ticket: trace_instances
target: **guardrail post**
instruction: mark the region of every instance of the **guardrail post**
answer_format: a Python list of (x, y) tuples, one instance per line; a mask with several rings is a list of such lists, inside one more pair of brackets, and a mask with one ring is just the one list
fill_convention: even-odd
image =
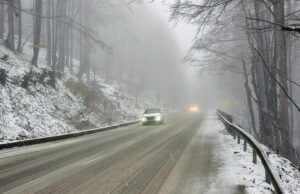
[(282, 187), (280, 179), (274, 171), (267, 157), (268, 153), (264, 153), (264, 151), (260, 146), (259, 142), (257, 142), (254, 138), (252, 139), (250, 134), (249, 134), (239, 127), (235, 125), (230, 121), (229, 121), (224, 117), (224, 113), (220, 111), (218, 111), (218, 115), (220, 119), (224, 124), (229, 132), (233, 132), (230, 134), (236, 139), (237, 134), (238, 136), (238, 141), (241, 141), (239, 140), (241, 135), (244, 140), (244, 144), (243, 146), (245, 152), (247, 149), (247, 144), (249, 144), (252, 149), (253, 159), (253, 163), (257, 165), (257, 157), (259, 157), (263, 166), (265, 170), (265, 181), (270, 184), (272, 184), (274, 188), (276, 193), (280, 194), (284, 194), (285, 193), (283, 187)]
[(234, 136), (234, 131), (230, 128), (228, 128), (230, 132), (230, 134), (233, 138)]
[(237, 138), (237, 143), (240, 144), (240, 135), (238, 133)]
[(271, 178), (269, 174), (265, 168), (265, 174), (266, 180), (265, 181), (270, 184), (271, 182)]
[(255, 150), (253, 148), (253, 163), (256, 164), (257, 164), (257, 155)]
[(225, 125), (225, 127), (228, 133), (232, 136), (233, 136), (232, 131), (229, 127)]
[(243, 150), (246, 151), (247, 151), (247, 142), (245, 138), (244, 139), (244, 145)]

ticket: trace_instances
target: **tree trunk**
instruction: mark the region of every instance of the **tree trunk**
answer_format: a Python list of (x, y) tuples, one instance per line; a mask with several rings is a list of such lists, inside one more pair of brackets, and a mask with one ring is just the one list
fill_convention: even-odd
[[(276, 143), (278, 151), (284, 156), (290, 159), (292, 155), (290, 142), (289, 129), (289, 122), (288, 99), (284, 91), (288, 91), (288, 87), (287, 80), (286, 76), (279, 76), (279, 81), (283, 89), (280, 88), (279, 93), (279, 123), (278, 121), (279, 126), (277, 130), (276, 139)], [(285, 32), (281, 30), (281, 28), (277, 26), (275, 34), (275, 40), (277, 44), (277, 49), (278, 64), (279, 72), (283, 75), (287, 75), (287, 52), (286, 39)], [(285, 21), (284, 10), (285, 1), (279, 0), (274, 2), (274, 19), (275, 23), (278, 23), (284, 25)]]
[[(65, 66), (69, 67), (70, 59), (69, 54), (70, 56), (70, 36), (69, 32), (70, 26), (69, 28), (66, 24), (65, 26), (65, 28), (64, 32), (66, 33), (65, 40), (65, 50), (66, 54), (65, 55)], [(70, 1), (68, 0), (66, 0), (66, 14), (69, 18), (70, 14)]]
[(70, 55), (69, 53), (70, 57), (70, 69), (72, 73), (73, 71), (73, 40), (74, 42), (73, 35), (73, 29), (72, 28), (68, 29), (70, 30), (70, 46), (69, 51), (70, 49)]
[[(293, 76), (292, 71), (293, 73), (293, 67), (292, 52), (294, 51), (293, 48), (293, 41), (294, 41), (293, 37), (289, 36), (287, 37), (288, 51), (288, 72), (288, 77), (292, 80), (293, 80)], [(294, 106), (291, 102), (290, 104), (290, 140), (292, 147), (293, 145), (293, 139), (294, 121)], [(287, 14), (288, 14), (292, 13), (292, 5), (291, 0), (287, 0)], [(293, 83), (291, 82), (289, 82), (289, 94), (293, 99)]]
[(4, 39), (5, 24), (5, 20), (6, 16), (5, 11), (6, 11), (5, 6), (4, 4), (0, 4), (0, 39)]
[[(293, 147), (293, 138), (294, 122), (294, 106), (291, 102), (290, 104), (290, 108), (289, 106), (290, 110), (290, 142)], [(293, 79), (292, 73), (293, 71), (293, 64), (291, 60), (292, 56), (291, 57), (292, 53), (290, 49), (289, 54), (289, 56), (288, 57), (290, 62), (289, 63), (289, 71), (288, 75), (291, 80)], [(293, 83), (291, 82), (289, 82), (289, 94), (293, 99)], [(293, 45), (289, 45), (291, 49), (292, 46)], [(289, 43), (292, 44), (292, 42)]]
[[(69, 51), (70, 60), (69, 58), (70, 63), (69, 61), (70, 65), (70, 70), (72, 74), (73, 72), (73, 29), (71, 28), (69, 28), (70, 40), (69, 40), (70, 42), (69, 47), (70, 45)], [(72, 17), (74, 16), (73, 9), (74, 9), (74, 5), (73, 1), (70, 1), (70, 7), (71, 11), (70, 13)]]
[(8, 5), (8, 33), (6, 41), (5, 39), (5, 44), (9, 49), (13, 51), (15, 50), (15, 46), (14, 31), (14, 7), (13, 9), (14, 0), (8, 0), (7, 2), (12, 5)]
[(34, 23), (35, 21), (33, 36), (33, 55), (32, 62), (31, 60), (32, 65), (37, 66), (37, 64), (39, 52), (40, 45), (41, 29), (42, 17), (41, 19), (42, 13), (42, 0), (35, 0), (35, 14), (36, 14)]
[[(50, 66), (51, 66), (52, 53), (51, 50), (52, 52), (51, 36), (51, 22), (50, 18), (47, 18), (47, 22), (46, 26), (47, 30), (47, 52), (46, 57), (47, 65)], [(50, 1), (52, 0), (47, 0), (47, 4), (46, 8), (47, 6), (46, 12), (47, 10), (47, 17), (51, 17), (51, 3)]]
[(21, 4), (21, 0), (18, 0), (18, 9), (19, 7), (18, 14), (18, 35), (19, 33), (18, 37), (19, 36), (17, 48), (17, 50), (20, 54), (22, 52), (21, 48), (22, 42), (22, 17)]
[[(57, 58), (56, 60), (57, 44), (56, 45), (57, 41), (57, 25), (54, 19), (52, 21), (52, 33), (53, 33), (52, 37), (53, 41), (52, 46), (52, 68), (55, 74), (56, 70), (56, 62)], [(57, 8), (57, 5), (55, 4), (55, 0), (53, 0), (52, 3), (52, 17), (55, 17)]]
[(256, 128), (254, 112), (252, 103), (251, 94), (251, 90), (249, 86), (249, 82), (246, 66), (244, 59), (243, 62), (243, 69), (244, 73), (245, 81), (244, 85), (246, 93), (248, 106), (250, 115), (251, 123), (253, 133), (257, 139), (258, 135)]
[[(263, 65), (262, 59), (259, 58), (257, 53), (253, 51), (254, 56), (253, 64), (257, 86), (257, 96), (259, 112), (260, 134), (261, 139), (263, 143), (273, 148), (273, 132), (271, 122), (272, 124), (272, 111), (269, 110), (268, 101), (270, 96), (269, 93), (269, 85), (268, 74), (266, 77), (266, 71)], [(257, 47), (257, 51), (266, 59), (265, 46), (267, 43), (264, 36), (262, 31), (256, 31), (254, 36)], [(262, 6), (260, 0), (255, 0), (254, 3), (255, 14), (256, 18), (263, 19), (262, 10)], [(263, 26), (259, 23), (255, 23), (251, 28), (263, 28)]]
[[(82, 45), (83, 47), (82, 40), (82, 33), (80, 30), (79, 35), (79, 45), (80, 53), (80, 57), (79, 62), (80, 60), (80, 65), (78, 75), (78, 76), (81, 80), (83, 73), (84, 69), (83, 68), (84, 63), (83, 62), (83, 54)], [(79, 0), (79, 17), (80, 27), (82, 24), (82, 0)]]
[[(58, 69), (60, 72), (64, 72), (65, 58), (65, 24), (61, 23), (59, 23), (58, 26), (58, 40), (59, 38), (58, 44), (59, 42), (58, 49), (58, 54), (59, 52), (58, 61)], [(58, 15), (64, 15), (65, 13), (65, 0), (61, 0), (59, 1), (58, 10)], [(64, 20), (63, 18), (62, 20)]]
[(70, 53), (70, 49), (69, 51), (70, 47), (70, 41), (69, 26), (68, 28), (65, 24), (65, 34), (66, 32), (65, 41), (65, 66), (68, 67), (69, 67), (70, 61), (70, 55), (69, 57)]
[[(85, 51), (84, 55), (85, 61), (85, 70), (86, 76), (88, 81), (90, 81), (90, 54), (89, 43), (87, 35), (85, 35)], [(85, 13), (85, 25), (88, 26), (88, 5), (86, 2)]]

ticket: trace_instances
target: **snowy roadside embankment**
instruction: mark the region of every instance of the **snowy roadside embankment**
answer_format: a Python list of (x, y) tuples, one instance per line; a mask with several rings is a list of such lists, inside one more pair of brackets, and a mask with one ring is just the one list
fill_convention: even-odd
[[(221, 174), (227, 179), (235, 181), (235, 184), (242, 185), (245, 189), (247, 193), (252, 194), (256, 194), (261, 193), (265, 194), (274, 193), (274, 189), (273, 186), (265, 182), (265, 171), (261, 162), (259, 158), (257, 160), (257, 164), (252, 163), (252, 150), (249, 145), (246, 152), (243, 151), (243, 144), (237, 144), (237, 142), (226, 130), (222, 122), (217, 120), (215, 125), (223, 135), (223, 140), (224, 144), (221, 149), (222, 154), (225, 160), (225, 167), (221, 169)], [(274, 169), (280, 177), (282, 184), (286, 192), (292, 194), (296, 194), (300, 193), (300, 170), (295, 166), (288, 160), (276, 154), (272, 151), (263, 145), (262, 146), (269, 155), (270, 162), (272, 163)]]
[(82, 110), (81, 99), (74, 96), (69, 92), (66, 92), (66, 89), (63, 85), (57, 84), (55, 88), (50, 85), (50, 80), (49, 75), (43, 74), (43, 70), (40, 68), (31, 67), (30, 63), (22, 58), (22, 55), (17, 55), (0, 45), (0, 56), (7, 56), (7, 60), (0, 60), (0, 68), (2, 71), (2, 79), (5, 74), (6, 79), (3, 84), (0, 84), (0, 142), (41, 137), (66, 133), (76, 130), (71, 123), (70, 119), (76, 115)]
[[(30, 63), (32, 48), (25, 45), (24, 50), (24, 54), (18, 54), (7, 49), (0, 43), (0, 81), (0, 142), (6, 142), (59, 135), (82, 130), (122, 123), (129, 121), (136, 120), (141, 112), (149, 103), (145, 99), (137, 108), (137, 104), (135, 96), (122, 92), (116, 82), (112, 81), (108, 83), (98, 75), (94, 76), (93, 84), (80, 80), (75, 76), (76, 72), (71, 73), (66, 66), (66, 74), (55, 80), (55, 86), (51, 79), (50, 68), (46, 65), (45, 58), (45, 53), (42, 48), (38, 63), (38, 67), (33, 67)], [(74, 60), (74, 70), (78, 69), (78, 61)]]

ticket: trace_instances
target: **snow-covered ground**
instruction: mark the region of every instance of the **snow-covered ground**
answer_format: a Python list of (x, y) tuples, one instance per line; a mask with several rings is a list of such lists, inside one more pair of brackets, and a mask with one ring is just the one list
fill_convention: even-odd
[[(14, 141), (15, 140), (42, 137), (63, 134), (79, 130), (110, 125), (137, 119), (145, 107), (150, 106), (146, 99), (137, 107), (134, 96), (120, 91), (120, 88), (116, 82), (107, 83), (100, 76), (96, 76), (94, 85), (92, 86), (74, 76), (66, 68), (66, 73), (60, 80), (58, 78), (54, 89), (49, 82), (50, 76), (48, 75), (41, 81), (43, 70), (49, 70), (45, 60), (45, 50), (41, 48), (41, 52), (39, 56), (38, 67), (33, 67), (30, 63), (32, 53), (32, 49), (29, 45), (25, 45), (23, 54), (17, 54), (6, 49), (0, 41), (0, 58), (7, 54), (8, 60), (0, 60), (0, 70), (5, 70), (8, 77), (5, 85), (0, 85), (0, 142)], [(24, 87), (23, 83), (31, 69), (33, 74), (30, 77), (28, 87)], [(74, 60), (75, 68), (78, 61)], [(88, 97), (91, 93), (95, 98)]]
[[(27, 89), (22, 86), (26, 73), (30, 72), (31, 65), (27, 60), (24, 55), (17, 55), (0, 45), (0, 56), (8, 55), (8, 61), (0, 61), (0, 69), (5, 70), (8, 76), (6, 86), (0, 85), (1, 92), (0, 97), (0, 142), (6, 141), (29, 138), (39, 137), (53, 135), (70, 132), (76, 130), (71, 126), (62, 118), (70, 118), (78, 113), (81, 108), (80, 99), (76, 98), (69, 93), (63, 92), (65, 88), (61, 85), (57, 85), (56, 89), (38, 82), (35, 85), (30, 83)], [(43, 69), (37, 68), (33, 68), (33, 73), (37, 75), (41, 75)], [(37, 80), (38, 76), (33, 79)]]
[[(246, 153), (243, 150), (243, 140), (241, 140), (241, 144), (237, 144), (237, 140), (227, 133), (224, 126), (221, 121), (216, 119), (213, 126), (219, 129), (220, 133), (222, 133), (222, 142), (224, 143), (221, 149), (222, 155), (224, 158), (224, 164), (221, 169), (220, 176), (232, 181), (236, 185), (240, 185), (244, 187), (247, 193), (252, 194), (270, 194), (275, 192), (273, 186), (265, 182), (265, 172), (263, 167), (259, 158), (257, 158), (257, 164), (252, 163), (252, 149), (248, 144)], [(288, 160), (276, 154), (272, 151), (263, 145), (262, 146), (269, 155), (269, 158), (275, 170), (278, 174), (281, 179), (284, 188), (286, 193), (295, 194), (300, 194), (300, 169), (295, 166)]]

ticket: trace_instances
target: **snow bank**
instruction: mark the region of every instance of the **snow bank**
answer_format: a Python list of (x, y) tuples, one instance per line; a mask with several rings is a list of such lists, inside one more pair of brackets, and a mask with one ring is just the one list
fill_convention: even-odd
[[(58, 85), (54, 88), (42, 82), (30, 83), (28, 87), (22, 87), (24, 76), (31, 71), (31, 65), (25, 58), (23, 55), (17, 55), (0, 45), (0, 56), (8, 55), (8, 60), (4, 61), (0, 61), (0, 68), (6, 71), (8, 78), (5, 86), (0, 85), (0, 141), (2, 142), (23, 139), (41, 137), (66, 133), (77, 130), (67, 121), (78, 113), (82, 109), (81, 100), (64, 91), (66, 91), (63, 85)], [(43, 74), (41, 68), (33, 68), (31, 73), (39, 75)]]
[[(248, 143), (246, 152), (243, 151), (243, 140), (241, 140), (241, 144), (237, 144), (237, 140), (227, 133), (222, 122), (216, 119), (216, 125), (220, 130), (220, 132), (224, 134), (223, 137), (224, 146), (221, 147), (222, 154), (225, 159), (224, 163), (226, 164), (221, 170), (221, 176), (226, 177), (226, 179), (232, 180), (233, 183), (245, 187), (246, 192), (250, 194), (270, 194), (275, 192), (273, 186), (265, 182), (265, 172), (263, 167), (259, 158), (257, 158), (257, 164), (252, 163), (252, 150)], [(263, 145), (262, 146), (269, 155), (269, 158), (274, 168), (278, 174), (281, 179), (284, 188), (287, 193), (294, 194), (300, 194), (300, 169), (292, 165), (290, 161), (276, 154), (272, 151)]]
[[(27, 45), (25, 45), (23, 54), (12, 52), (5, 48), (0, 41), (0, 57), (7, 55), (8, 60), (0, 60), (0, 69), (5, 70), (8, 77), (6, 84), (4, 86), (0, 84), (0, 142), (4, 142), (25, 139), (42, 137), (63, 134), (79, 130), (116, 124), (134, 120), (138, 118), (144, 108), (152, 105), (145, 100), (138, 106), (133, 95), (121, 92), (120, 88), (116, 82), (108, 83), (97, 74), (92, 85), (85, 81), (81, 81), (66, 68), (66, 73), (60, 80), (56, 80), (55, 88), (48, 84), (50, 77), (46, 76), (45, 80), (41, 81), (39, 79), (44, 70), (50, 70), (45, 61), (46, 55), (45, 50), (41, 49), (38, 63), (38, 67), (33, 67), (30, 63), (32, 49)], [(97, 96), (91, 100), (85, 95), (67, 87), (66, 82), (77, 84), (79, 83), (88, 92), (92, 92)], [(34, 75), (27, 88), (23, 86), (24, 78), (31, 70)], [(78, 61), (74, 60), (74, 70), (78, 70)]]
[(298, 167), (293, 164), (287, 159), (280, 156), (273, 151), (267, 148), (266, 146), (262, 145), (265, 151), (269, 154), (269, 158), (274, 168), (277, 172), (279, 176), (282, 181), (284, 188), (288, 193), (299, 194), (300, 192), (300, 167)]

